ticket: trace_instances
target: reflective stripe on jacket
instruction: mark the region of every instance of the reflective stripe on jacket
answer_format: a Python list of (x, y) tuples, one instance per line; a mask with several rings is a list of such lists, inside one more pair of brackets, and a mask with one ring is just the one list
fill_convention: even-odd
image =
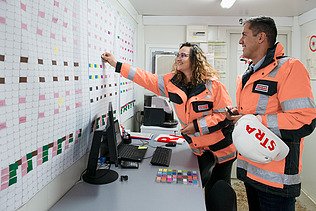
[(175, 107), (175, 111), (182, 126), (183, 127), (192, 122), (197, 132), (194, 134), (189, 136), (187, 140), (193, 152), (198, 155), (202, 154), (204, 150), (211, 150), (217, 158), (217, 163), (222, 163), (236, 158), (236, 150), (232, 142), (231, 134), (233, 127), (230, 122), (226, 119), (225, 113), (225, 107), (230, 106), (232, 102), (224, 85), (217, 80), (211, 80), (206, 84), (200, 84), (196, 86), (187, 94), (186, 89), (182, 84), (177, 84), (173, 78), (174, 74), (170, 73), (160, 76), (148, 72), (139, 68), (135, 68), (125, 63), (124, 64), (118, 63), (116, 71), (121, 73), (122, 76), (155, 93), (160, 96), (168, 97)]
[(242, 89), (241, 78), (237, 81), (237, 91), (236, 96), (239, 113), (244, 114), (257, 114), (262, 116), (262, 123), (282, 139), (289, 147), (290, 151), (286, 158), (280, 161), (273, 161), (267, 164), (261, 164), (253, 162), (239, 154), (237, 164), (237, 177), (263, 191), (287, 197), (299, 197), (301, 184), (300, 177), (302, 166), (303, 138), (313, 132), (315, 125), (316, 111), (308, 72), (302, 63), (298, 60), (293, 58), (283, 57), (284, 52), (282, 44), (278, 43), (273, 48), (269, 50), (262, 65), (250, 78)]

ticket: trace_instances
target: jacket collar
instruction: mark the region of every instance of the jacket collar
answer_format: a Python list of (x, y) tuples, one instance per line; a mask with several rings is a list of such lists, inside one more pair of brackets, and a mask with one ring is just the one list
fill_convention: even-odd
[(259, 70), (267, 66), (273, 62), (277, 60), (277, 58), (284, 56), (284, 48), (281, 43), (277, 42), (274, 46), (268, 49), (267, 52), (265, 59), (261, 65), (258, 69)]
[(206, 90), (205, 83), (198, 84), (195, 86), (189, 88), (182, 82), (176, 82), (175, 77), (176, 76), (173, 76), (170, 81), (177, 87), (183, 91), (185, 92), (188, 97), (189, 98), (193, 96), (195, 96), (201, 93), (205, 90)]

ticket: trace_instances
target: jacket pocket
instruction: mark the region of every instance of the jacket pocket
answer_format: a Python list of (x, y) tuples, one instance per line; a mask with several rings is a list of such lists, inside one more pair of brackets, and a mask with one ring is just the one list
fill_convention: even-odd
[(168, 92), (170, 101), (177, 104), (182, 104), (183, 102), (183, 101), (179, 95), (175, 93)]
[(252, 90), (252, 92), (255, 93), (271, 96), (277, 93), (277, 82), (273, 81), (265, 80), (257, 80), (256, 82), (255, 80)]

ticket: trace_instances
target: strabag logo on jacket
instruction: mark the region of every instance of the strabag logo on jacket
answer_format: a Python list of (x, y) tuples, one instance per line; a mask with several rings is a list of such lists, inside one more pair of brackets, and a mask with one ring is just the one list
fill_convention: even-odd
[(208, 110), (209, 107), (208, 104), (203, 104), (205, 105), (198, 105), (198, 111), (203, 111)]
[(269, 89), (269, 86), (267, 85), (261, 84), (257, 84), (255, 88), (256, 91), (263, 92), (267, 93)]

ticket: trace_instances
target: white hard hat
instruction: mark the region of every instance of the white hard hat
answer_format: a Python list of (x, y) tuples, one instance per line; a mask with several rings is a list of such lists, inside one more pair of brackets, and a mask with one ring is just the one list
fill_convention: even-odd
[(255, 162), (260, 163), (268, 163), (272, 161), (272, 160), (279, 161), (283, 159), (288, 155), (289, 149), (287, 145), (276, 135), (260, 122), (257, 117), (251, 114), (243, 115), (236, 123), (232, 134), (233, 142), (236, 148), (241, 155)]

